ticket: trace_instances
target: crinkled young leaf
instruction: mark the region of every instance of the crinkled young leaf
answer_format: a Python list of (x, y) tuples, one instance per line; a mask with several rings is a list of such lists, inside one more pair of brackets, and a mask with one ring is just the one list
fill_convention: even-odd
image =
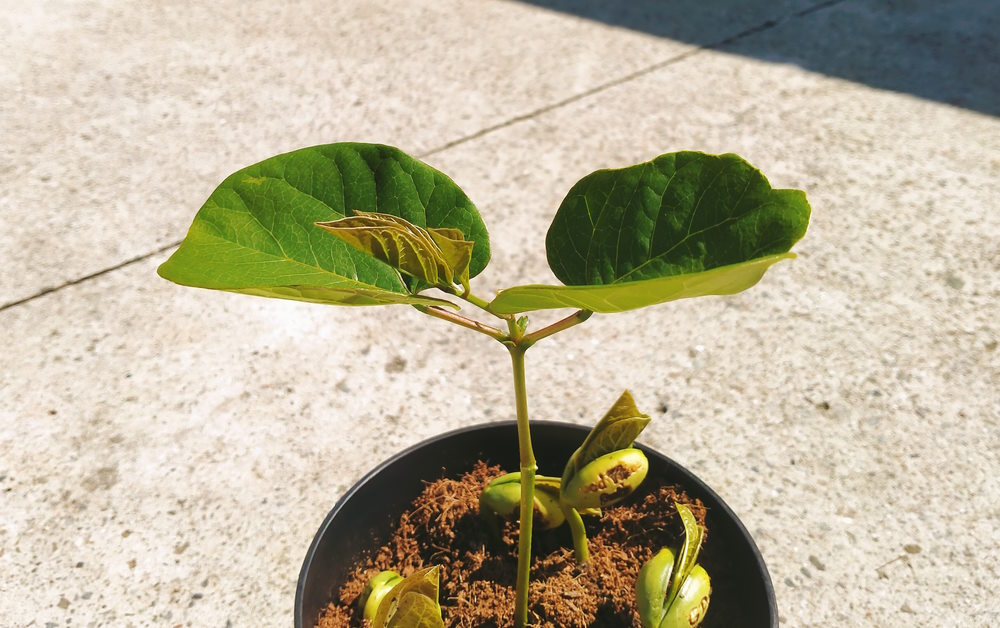
[(372, 621), (373, 628), (439, 628), (443, 626), (438, 600), (440, 567), (434, 566), (417, 570), (398, 584), (383, 597)]
[(333, 221), (317, 222), (317, 226), (331, 233), (356, 248), (423, 282), (426, 286), (449, 285), (458, 282), (468, 289), (468, 268), (474, 243), (465, 241), (460, 229), (425, 229), (396, 216), (378, 213), (355, 211), (354, 215)]
[(365, 305), (389, 303), (414, 303), (438, 305), (443, 301), (412, 294), (418, 280), (401, 277), (397, 270), (315, 226), (316, 222), (333, 221), (355, 211), (391, 214), (425, 229), (457, 230), (473, 245), (468, 264), (469, 277), (482, 271), (489, 259), (489, 238), (478, 211), (457, 185), (444, 174), (392, 147), (368, 144), (346, 143), (311, 147), (273, 157), (230, 175), (212, 194), (198, 213), (181, 247), (158, 269), (161, 276), (181, 284), (258, 295), (348, 305)]
[(461, 231), (454, 229), (428, 229), (429, 234), (439, 248), (445, 260), (452, 270), (453, 274), (453, 281), (462, 285), (466, 293), (470, 290), (469, 281), (469, 266), (474, 243), (466, 241)]
[(572, 478), (585, 466), (600, 457), (613, 452), (629, 448), (650, 421), (650, 417), (639, 411), (630, 392), (625, 390), (603, 417), (588, 434), (582, 445), (573, 453), (566, 465), (562, 478), (563, 487), (567, 486)]
[[(664, 154), (652, 161), (621, 169), (595, 171), (573, 186), (557, 212), (545, 241), (550, 268), (566, 286), (524, 286), (502, 291), (490, 306), (500, 314), (558, 307), (576, 307), (603, 312), (622, 311), (675, 299), (710, 294), (729, 294), (749, 288), (804, 235), (811, 210), (802, 191), (774, 189), (757, 169), (736, 155), (709, 155), (693, 151)], [(753, 260), (763, 260), (762, 264), (746, 265)], [(715, 270), (708, 278), (698, 276)], [(683, 276), (680, 281), (665, 280)]]

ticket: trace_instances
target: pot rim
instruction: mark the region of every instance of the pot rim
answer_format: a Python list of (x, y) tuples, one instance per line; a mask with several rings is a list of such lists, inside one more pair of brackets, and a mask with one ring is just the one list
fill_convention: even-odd
[[(306, 577), (312, 566), (319, 545), (333, 521), (349, 500), (372, 478), (382, 472), (385, 468), (415, 451), (455, 436), (487, 428), (517, 426), (517, 420), (502, 420), (466, 426), (434, 435), (389, 456), (374, 467), (358, 480), (338, 499), (325, 518), (313, 538), (302, 564), (296, 586), (294, 613), (294, 624), (296, 628), (302, 628), (306, 626), (303, 620), (303, 598)], [(739, 533), (746, 541), (754, 563), (762, 577), (762, 584), (767, 597), (771, 626), (778, 626), (778, 619), (774, 588), (763, 558), (753, 538), (740, 519), (724, 500), (706, 483), (685, 467), (664, 454), (637, 441), (634, 445), (648, 455), (660, 457), (676, 467), (690, 478), (697, 491), (702, 492), (717, 502), (719, 510), (734, 523)], [(567, 427), (587, 432), (590, 428), (580, 424), (566, 421), (532, 420), (531, 426)]]

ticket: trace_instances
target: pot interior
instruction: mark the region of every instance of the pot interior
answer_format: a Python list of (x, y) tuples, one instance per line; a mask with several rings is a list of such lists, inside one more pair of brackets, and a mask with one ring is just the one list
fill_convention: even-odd
[[(322, 610), (338, 590), (363, 551), (377, 547), (389, 534), (395, 519), (424, 489), (424, 481), (467, 471), (480, 458), (514, 472), (518, 467), (518, 447), (515, 421), (507, 421), (461, 429), (431, 438), (387, 460), (364, 477), (339, 500), (319, 529), (304, 560), (296, 591), (295, 628), (312, 628)], [(708, 537), (699, 559), (713, 577), (712, 607), (723, 604), (738, 610), (746, 626), (777, 627), (777, 611), (770, 577), (756, 545), (737, 517), (716, 493), (695, 476), (669, 458), (638, 444), (648, 456), (651, 468), (643, 486), (646, 490), (662, 484), (679, 484), (691, 498), (700, 499), (707, 508)], [(563, 465), (589, 432), (589, 428), (571, 423), (532, 421), (532, 443), (541, 474), (561, 476)], [(709, 610), (704, 626), (711, 626), (713, 613)], [(725, 572), (725, 578), (715, 578), (715, 574)]]

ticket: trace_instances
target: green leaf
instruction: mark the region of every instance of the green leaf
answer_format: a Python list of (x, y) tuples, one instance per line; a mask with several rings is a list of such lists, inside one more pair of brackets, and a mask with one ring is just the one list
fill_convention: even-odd
[(732, 154), (718, 156), (695, 152), (665, 154), (651, 161), (626, 168), (593, 172), (574, 185), (558, 210), (545, 240), (550, 268), (566, 286), (522, 286), (500, 292), (490, 308), (503, 314), (558, 307), (576, 307), (601, 312), (616, 312), (687, 297), (738, 292), (754, 285), (771, 264), (787, 257), (788, 249), (804, 235), (811, 210), (803, 192), (796, 190), (772, 189), (766, 178), (746, 161)]
[(701, 296), (735, 294), (755, 285), (769, 267), (779, 261), (796, 257), (792, 252), (760, 258), (740, 264), (712, 269), (704, 272), (602, 286), (564, 286), (534, 285), (520, 286), (500, 291), (489, 305), (489, 309), (498, 314), (513, 314), (542, 309), (575, 308), (601, 313), (616, 313), (680, 299)]
[(625, 390), (603, 417), (588, 434), (582, 445), (576, 450), (567, 463), (562, 478), (562, 485), (564, 489), (583, 467), (600, 457), (613, 452), (630, 448), (635, 440), (651, 420), (649, 416), (639, 411), (630, 392)]
[(407, 593), (399, 601), (397, 611), (388, 625), (389, 628), (443, 628), (440, 606), (430, 599), (422, 595), (414, 593)]
[(396, 216), (380, 213), (355, 211), (354, 215), (333, 221), (319, 222), (316, 225), (348, 243), (355, 248), (382, 261), (430, 286), (451, 285), (458, 280), (468, 290), (468, 268), (474, 243), (465, 241), (460, 229), (425, 229)]
[(326, 286), (296, 285), (231, 289), (227, 291), (249, 295), (289, 299), (314, 303), (350, 306), (360, 306), (398, 304), (410, 304), (431, 305), (458, 309), (457, 305), (449, 301), (426, 296), (393, 292), (382, 290), (357, 287), (354, 284), (340, 287), (334, 285)]
[(687, 506), (675, 501), (675, 506), (681, 518), (685, 533), (684, 542), (677, 556), (672, 578), (666, 596), (665, 608), (670, 608), (679, 593), (684, 582), (695, 566), (704, 536), (704, 530), (697, 522), (696, 518)]
[(417, 570), (391, 589), (380, 602), (372, 622), (373, 628), (443, 628), (438, 599), (440, 567), (435, 566)]
[(461, 231), (453, 229), (428, 229), (429, 234), (440, 250), (446, 262), (453, 271), (453, 281), (461, 284), (467, 294), (470, 290), (469, 281), (469, 267), (474, 244), (465, 240)]
[(399, 303), (442, 305), (445, 301), (413, 294), (418, 280), (402, 278), (395, 268), (360, 251), (314, 224), (339, 219), (357, 211), (390, 214), (427, 230), (436, 229), (473, 243), (467, 268), (470, 278), (483, 270), (489, 259), (489, 238), (477, 210), (458, 186), (444, 174), (390, 146), (344, 143), (305, 148), (271, 158), (237, 172), (225, 179), (201, 208), (180, 248), (157, 270), (161, 276), (180, 284), (249, 294), (344, 305), (369, 305)]

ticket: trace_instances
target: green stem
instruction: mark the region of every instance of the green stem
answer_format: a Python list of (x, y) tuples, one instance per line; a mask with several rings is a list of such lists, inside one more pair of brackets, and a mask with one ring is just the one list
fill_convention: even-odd
[[(418, 310), (429, 315), (487, 335), (503, 343), (511, 354), (516, 407), (517, 427), (520, 457), (521, 490), (514, 628), (526, 628), (528, 624), (528, 597), (530, 576), (532, 531), (534, 515), (534, 494), (537, 465), (532, 450), (527, 402), (524, 353), (537, 341), (587, 320), (593, 312), (582, 310), (545, 328), (525, 335), (526, 320), (516, 320), (513, 315), (498, 315), (489, 309), (489, 303), (471, 294), (459, 294), (453, 290), (448, 290), (454, 295), (507, 322), (508, 333), (453, 312), (438, 307), (417, 305)], [(589, 560), (589, 552), (583, 523), (578, 512), (570, 507), (567, 515), (572, 531), (577, 559), (581, 563)]]
[(563, 512), (570, 527), (574, 548), (575, 556), (578, 563), (583, 564), (590, 560), (589, 550), (585, 526), (581, 516), (577, 510), (570, 506), (563, 506)]
[(530, 436), (525, 377), (524, 347), (512, 343), (507, 345), (512, 359), (512, 364), (516, 405), (518, 438), (520, 455), (521, 490), (519, 541), (516, 589), (515, 628), (527, 627), (528, 589), (530, 574), (532, 528), (534, 513), (534, 478), (537, 467), (532, 448)]

